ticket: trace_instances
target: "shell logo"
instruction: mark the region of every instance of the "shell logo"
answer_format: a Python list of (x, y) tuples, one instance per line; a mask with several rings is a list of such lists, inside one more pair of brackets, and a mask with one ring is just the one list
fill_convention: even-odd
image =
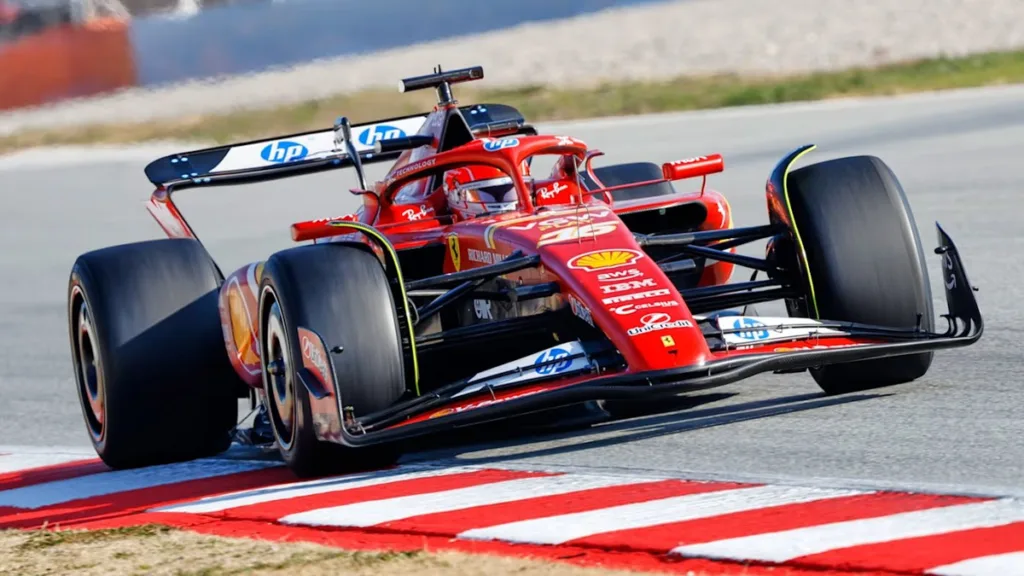
[(634, 264), (645, 255), (641, 252), (629, 249), (621, 249), (617, 250), (603, 250), (590, 252), (576, 256), (567, 263), (570, 268), (591, 271), (601, 270)]

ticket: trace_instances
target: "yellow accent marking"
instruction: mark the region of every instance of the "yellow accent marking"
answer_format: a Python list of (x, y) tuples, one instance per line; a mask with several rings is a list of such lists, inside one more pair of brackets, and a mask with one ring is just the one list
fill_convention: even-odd
[(406, 315), (412, 359), (414, 376), (414, 388), (416, 395), (420, 396), (419, 379), (419, 372), (414, 331), (408, 306), (408, 297), (405, 289), (403, 277), (396, 250), (387, 238), (374, 228), (358, 222), (344, 221), (333, 221), (329, 223), (332, 227), (350, 228), (366, 234), (379, 241), (386, 249), (395, 264), (402, 301), (402, 305)]
[(800, 255), (803, 259), (804, 267), (808, 282), (809, 291), (815, 319), (820, 319), (813, 281), (810, 271), (805, 249), (794, 216), (788, 192), (788, 178), (792, 165), (796, 163), (801, 157), (815, 149), (817, 145), (811, 145), (810, 147), (796, 155), (786, 167), (783, 176), (783, 194), (787, 207), (790, 222)]
[(674, 339), (670, 336), (662, 336), (661, 341), (664, 347), (671, 347), (675, 346), (675, 344)]
[(452, 234), (447, 237), (447, 242), (452, 263), (456, 272), (460, 271), (461, 267), (461, 253), (458, 235)]

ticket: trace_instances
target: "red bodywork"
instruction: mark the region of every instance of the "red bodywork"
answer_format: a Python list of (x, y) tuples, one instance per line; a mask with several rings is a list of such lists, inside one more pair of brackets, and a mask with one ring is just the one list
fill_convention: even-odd
[[(725, 197), (699, 181), (690, 191), (623, 202), (613, 202), (611, 192), (618, 189), (682, 179), (702, 178), (725, 169), (721, 155), (699, 156), (662, 165), (663, 179), (588, 190), (584, 186), (561, 186), (578, 165), (600, 184), (590, 164), (601, 153), (572, 137), (544, 135), (476, 139), (446, 152), (435, 152), (448, 109), (438, 106), (423, 125), (420, 134), (433, 136), (435, 144), (405, 151), (372, 191), (353, 190), (364, 202), (353, 214), (297, 223), (290, 229), (294, 241), (364, 241), (361, 234), (344, 234), (331, 223), (343, 219), (369, 224), (385, 234), (398, 251), (441, 243), (447, 246), (443, 273), (496, 264), (516, 251), (541, 255), (541, 267), (511, 274), (521, 285), (557, 281), (562, 292), (545, 303), (548, 310), (570, 305), (575, 314), (602, 330), (621, 353), (631, 371), (645, 371), (700, 364), (715, 357), (674, 284), (637, 243), (619, 215), (698, 202), (706, 208), (706, 218), (696, 226), (700, 231), (732, 228), (731, 210)], [(220, 293), (220, 310), (226, 348), (237, 373), (253, 388), (262, 386), (258, 344), (257, 291), (262, 264), (252, 263), (228, 275)], [(461, 220), (449, 207), (437, 173), (467, 165), (488, 165), (513, 177), (519, 198), (518, 211)], [(170, 237), (195, 237), (164, 189), (157, 189), (147, 207)], [(734, 264), (709, 261), (698, 283), (702, 286), (728, 283)], [(541, 155), (557, 155), (551, 175), (524, 177), (521, 167), (526, 160)]]

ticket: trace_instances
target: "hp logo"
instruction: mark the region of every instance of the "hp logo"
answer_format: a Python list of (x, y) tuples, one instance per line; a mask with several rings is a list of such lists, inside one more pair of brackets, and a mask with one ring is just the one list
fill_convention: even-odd
[(261, 152), (261, 157), (266, 161), (274, 163), (284, 163), (291, 162), (303, 159), (308, 153), (307, 148), (300, 143), (288, 141), (279, 141), (267, 145)]
[(379, 141), (407, 137), (404, 131), (393, 126), (385, 125), (377, 125), (368, 128), (361, 132), (357, 139), (362, 144), (366, 146), (372, 146)]
[(736, 333), (739, 338), (747, 340), (758, 340), (768, 338), (769, 334), (767, 330), (753, 330), (757, 328), (765, 328), (764, 324), (752, 318), (741, 318), (734, 321), (733, 325), (733, 329), (747, 328), (752, 330), (747, 330)]
[(510, 148), (518, 146), (520, 142), (517, 138), (504, 138), (497, 140), (491, 140), (484, 143), (483, 148), (488, 151), (493, 152), (506, 148)]
[[(570, 354), (566, 350), (559, 348), (555, 348), (542, 353), (535, 359), (535, 365), (539, 365), (535, 368), (535, 372), (542, 375), (548, 375), (560, 373), (568, 369), (572, 363), (572, 360), (568, 358)], [(554, 362), (553, 361), (564, 358), (561, 362)], [(540, 365), (545, 362), (551, 362), (553, 363)]]

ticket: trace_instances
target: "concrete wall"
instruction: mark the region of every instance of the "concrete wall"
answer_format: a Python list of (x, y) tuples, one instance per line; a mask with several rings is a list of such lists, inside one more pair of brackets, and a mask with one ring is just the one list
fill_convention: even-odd
[(175, 20), (164, 17), (150, 17), (133, 20), (131, 32), (140, 86), (151, 86), (220, 75), (231, 75), (260, 71), (271, 67), (296, 64), (316, 59), (372, 52), (508, 27), (527, 22), (565, 18), (613, 7), (650, 3), (658, 0), (289, 0), (246, 3), (208, 9), (187, 20)]

